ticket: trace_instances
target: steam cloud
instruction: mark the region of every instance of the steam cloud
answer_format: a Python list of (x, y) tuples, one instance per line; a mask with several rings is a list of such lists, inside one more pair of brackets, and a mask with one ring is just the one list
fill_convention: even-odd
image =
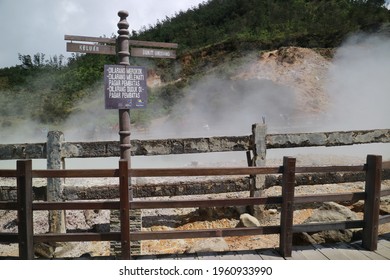
[(161, 125), (152, 128), (151, 131), (159, 130), (157, 134), (182, 136), (191, 137), (191, 136), (242, 135), (250, 134), (251, 126), (254, 123), (258, 123), (264, 120), (268, 123), (274, 125), (279, 125), (285, 121), (284, 116), (291, 114), (294, 110), (294, 94), (292, 90), (286, 86), (278, 85), (268, 80), (250, 79), (252, 80), (234, 80), (213, 76), (209, 76), (192, 86), (188, 93), (174, 107), (168, 121)]
[(337, 51), (333, 65), (330, 70), (329, 77), (330, 82), (327, 86), (327, 91), (332, 104), (329, 114), (331, 122), (327, 124), (328, 128), (340, 130), (352, 130), (386, 128), (390, 128), (390, 112), (389, 108), (390, 100), (390, 39), (384, 37), (363, 35), (361, 34), (350, 37)]

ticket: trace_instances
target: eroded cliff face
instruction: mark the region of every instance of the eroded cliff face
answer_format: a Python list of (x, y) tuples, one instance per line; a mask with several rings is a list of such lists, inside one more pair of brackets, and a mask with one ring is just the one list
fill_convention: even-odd
[[(221, 99), (228, 96), (231, 101), (238, 95), (245, 100), (243, 114), (249, 115), (254, 111), (257, 115), (257, 122), (261, 121), (261, 114), (271, 115), (267, 123), (278, 116), (274, 112), (281, 114), (288, 117), (287, 125), (308, 126), (305, 131), (320, 130), (324, 131), (339, 130), (354, 130), (378, 128), (388, 128), (390, 124), (388, 114), (389, 95), (390, 85), (387, 74), (390, 70), (390, 41), (388, 36), (377, 34), (354, 34), (347, 39), (336, 49), (311, 49), (295, 47), (282, 47), (271, 51), (253, 50), (245, 55), (242, 50), (225, 51), (216, 50), (205, 56), (200, 52), (196, 55), (183, 61), (183, 65), (189, 66), (197, 62), (198, 68), (207, 75), (214, 73), (218, 80), (223, 78), (222, 87), (227, 84), (231, 87), (224, 87), (225, 94), (217, 97)], [(252, 123), (254, 118), (240, 119), (241, 123)], [(237, 89), (236, 94), (226, 95), (232, 89)], [(215, 86), (208, 89), (216, 90)], [(253, 93), (248, 97), (248, 91)]]
[(233, 79), (241, 79), (245, 80), (254, 79), (263, 79), (272, 81), (277, 84), (289, 87), (294, 93), (296, 100), (297, 111), (304, 114), (309, 113), (313, 114), (325, 112), (329, 103), (329, 98), (325, 92), (325, 86), (330, 65), (332, 63), (330, 59), (332, 52), (331, 50), (323, 50), (323, 54), (312, 49), (292, 47), (284, 47), (277, 50), (262, 53), (257, 60), (250, 64), (239, 74), (233, 77)]
[[(234, 54), (226, 52), (216, 52), (209, 54), (202, 52), (195, 54), (185, 54), (180, 60), (183, 75), (188, 71), (197, 72), (200, 76), (186, 90), (183, 98), (177, 100), (168, 117), (159, 120), (152, 123), (151, 131), (158, 129), (171, 135), (180, 134), (189, 129), (196, 135), (210, 135), (214, 133), (238, 135), (247, 132), (247, 126), (264, 121), (272, 128), (282, 131), (286, 128), (307, 126), (309, 122), (319, 122), (326, 116), (330, 101), (325, 89), (328, 79), (328, 72), (332, 64), (333, 50), (325, 49), (321, 50), (293, 47), (284, 47), (275, 50), (266, 52), (256, 51), (245, 54)], [(158, 85), (164, 85), (155, 74), (154, 83)]]

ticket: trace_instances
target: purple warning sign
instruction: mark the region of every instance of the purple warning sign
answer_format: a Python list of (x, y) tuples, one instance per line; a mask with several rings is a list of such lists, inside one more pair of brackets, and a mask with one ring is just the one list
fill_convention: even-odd
[(146, 67), (141, 67), (122, 65), (104, 65), (105, 107), (105, 109), (122, 109), (141, 108), (145, 108), (147, 103), (147, 87), (146, 83), (147, 75)]

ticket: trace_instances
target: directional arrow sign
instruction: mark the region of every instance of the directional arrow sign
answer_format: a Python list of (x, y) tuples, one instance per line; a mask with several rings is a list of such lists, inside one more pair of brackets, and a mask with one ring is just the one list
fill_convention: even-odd
[(85, 44), (68, 42), (67, 45), (67, 51), (70, 52), (92, 53), (96, 54), (100, 54), (115, 55), (116, 51), (115, 46), (106, 45), (94, 44)]
[[(72, 41), (67, 43), (67, 51), (70, 52), (93, 53), (98, 54), (102, 54), (115, 55), (116, 53), (115, 47), (116, 39), (112, 38), (92, 37), (87, 36), (69, 35), (65, 35), (65, 40)], [(157, 42), (129, 40), (129, 46), (146, 47), (152, 47), (150, 48), (131, 48), (131, 55), (135, 57), (165, 58), (176, 59), (176, 51), (170, 49), (174, 49), (178, 48), (178, 44), (175, 43)], [(73, 41), (84, 42), (89, 42), (87, 43), (73, 43)], [(91, 44), (90, 42), (102, 43), (100, 44)], [(155, 48), (161, 48), (159, 49), (153, 49)]]
[(131, 48), (131, 56), (138, 57), (142, 57), (161, 58), (168, 58), (175, 59), (176, 57), (176, 51), (172, 50), (155, 49), (139, 48)]

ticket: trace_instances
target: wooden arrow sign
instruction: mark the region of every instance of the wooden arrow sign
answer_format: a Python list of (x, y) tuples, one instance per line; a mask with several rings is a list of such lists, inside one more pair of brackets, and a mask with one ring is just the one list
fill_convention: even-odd
[(72, 35), (65, 35), (64, 38), (64, 40), (68, 41), (87, 42), (105, 43), (108, 44), (114, 44), (116, 43), (116, 39), (111, 38), (97, 37), (84, 36)]
[(176, 52), (173, 50), (156, 49), (136, 48), (131, 48), (131, 56), (136, 57), (140, 57), (159, 58), (166, 58), (175, 59), (176, 57)]
[(115, 55), (116, 53), (116, 47), (111, 45), (91, 44), (85, 44), (68, 42), (67, 45), (67, 51), (70, 52), (90, 53), (99, 54)]

